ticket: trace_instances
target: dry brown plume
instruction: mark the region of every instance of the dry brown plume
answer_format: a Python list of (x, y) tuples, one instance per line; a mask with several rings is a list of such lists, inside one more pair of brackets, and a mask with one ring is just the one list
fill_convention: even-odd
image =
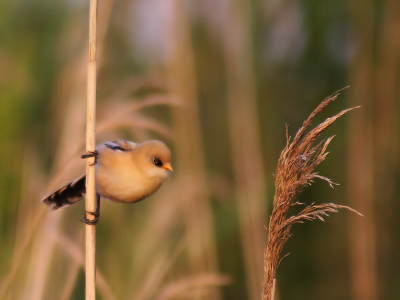
[(309, 204), (297, 214), (288, 217), (287, 214), (290, 207), (303, 204), (295, 201), (296, 193), (301, 192), (302, 188), (312, 183), (315, 178), (325, 180), (332, 187), (334, 183), (328, 178), (317, 174), (314, 170), (326, 157), (328, 153), (326, 150), (333, 137), (329, 137), (326, 141), (321, 141), (316, 146), (312, 146), (318, 138), (333, 122), (344, 114), (358, 107), (355, 107), (344, 110), (332, 117), (327, 119), (306, 134), (306, 130), (310, 125), (313, 118), (318, 114), (331, 102), (337, 98), (342, 89), (336, 92), (321, 102), (318, 106), (303, 123), (302, 127), (297, 132), (292, 142), (288, 134), (288, 129), (286, 125), (287, 144), (281, 153), (278, 163), (275, 178), (275, 192), (272, 212), (270, 218), (268, 232), (268, 244), (264, 254), (264, 262), (265, 274), (264, 283), (263, 300), (273, 300), (274, 282), (277, 268), (280, 262), (283, 258), (280, 257), (283, 246), (290, 236), (290, 229), (293, 224), (297, 223), (301, 223), (305, 220), (313, 220), (317, 218), (321, 220), (331, 212), (336, 212), (341, 208), (345, 208), (360, 215), (357, 211), (347, 206), (339, 205), (332, 203), (321, 204), (317, 205), (313, 203)]

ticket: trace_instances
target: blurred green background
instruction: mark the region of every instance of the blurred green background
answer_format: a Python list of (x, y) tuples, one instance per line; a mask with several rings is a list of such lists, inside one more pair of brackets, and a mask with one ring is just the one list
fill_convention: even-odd
[[(400, 182), (399, 169), (399, 116), (400, 0), (362, 1), (209, 0), (197, 1), (140, 0), (122, 1), (102, 0), (99, 4), (97, 122), (97, 142), (125, 138), (140, 142), (153, 137), (164, 141), (172, 148), (174, 172), (156, 195), (134, 206), (103, 202), (101, 219), (97, 227), (97, 294), (100, 299), (261, 299), (263, 276), (263, 254), (267, 236), (266, 229), (274, 192), (274, 174), (279, 154), (285, 145), (285, 123), (289, 124), (289, 134), (293, 136), (303, 121), (323, 99), (344, 86), (351, 86), (314, 121), (314, 125), (350, 106), (363, 106), (336, 121), (323, 137), (337, 135), (329, 147), (330, 155), (316, 170), (341, 185), (332, 190), (325, 182), (316, 182), (297, 197), (300, 202), (332, 202), (353, 207), (364, 214), (363, 218), (347, 211), (341, 211), (322, 222), (318, 221), (293, 226), (292, 235), (282, 252), (291, 254), (282, 261), (277, 274), (277, 299), (400, 299), (400, 239), (398, 222)], [(80, 0), (60, 1), (0, 1), (0, 299), (84, 299), (84, 225), (78, 221), (84, 210), (84, 202), (53, 212), (39, 202), (42, 197), (84, 170), (84, 162), (78, 158), (84, 151), (88, 16), (88, 2)]]

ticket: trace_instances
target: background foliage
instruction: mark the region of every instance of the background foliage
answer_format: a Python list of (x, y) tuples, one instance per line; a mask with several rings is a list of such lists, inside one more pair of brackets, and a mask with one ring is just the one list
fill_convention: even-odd
[[(97, 142), (124, 137), (139, 142), (151, 138), (163, 139), (172, 149), (174, 172), (158, 193), (146, 201), (133, 205), (102, 204), (102, 217), (97, 229), (98, 299), (260, 299), (263, 279), (263, 251), (267, 235), (265, 231), (273, 197), (273, 175), (279, 155), (285, 144), (285, 123), (289, 124), (289, 133), (293, 135), (301, 123), (322, 99), (346, 85), (351, 85), (315, 122), (319, 122), (347, 107), (361, 105), (361, 109), (350, 113), (335, 123), (326, 134), (338, 136), (331, 143), (328, 157), (317, 170), (341, 185), (332, 190), (321, 181), (301, 194), (299, 202), (332, 202), (353, 207), (364, 214), (365, 218), (343, 211), (322, 223), (307, 223), (293, 227), (293, 234), (282, 252), (292, 254), (282, 262), (277, 275), (277, 299), (398, 299), (400, 295), (398, 214), (399, 210), (399, 112), (400, 2), (396, 0), (368, 1), (221, 0), (217, 1), (102, 0), (99, 7), (99, 54)], [(84, 209), (83, 202), (52, 213), (39, 202), (44, 195), (84, 170), (84, 162), (78, 158), (84, 150), (88, 4), (84, 1), (17, 1), (0, 1), (0, 252), (0, 299), (82, 299), (84, 293), (83, 244), (84, 225), (78, 221)]]

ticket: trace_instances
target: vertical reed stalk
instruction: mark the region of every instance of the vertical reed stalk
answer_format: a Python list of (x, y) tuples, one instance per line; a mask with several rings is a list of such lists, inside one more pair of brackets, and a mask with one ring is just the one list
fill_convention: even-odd
[(378, 264), (380, 270), (390, 270), (393, 264), (390, 253), (394, 246), (393, 240), (382, 242), (392, 224), (396, 224), (398, 219), (398, 210), (393, 208), (393, 201), (397, 201), (398, 187), (398, 176), (395, 175), (398, 169), (399, 161), (400, 145), (399, 141), (400, 131), (399, 121), (400, 117), (400, 105), (398, 88), (400, 59), (400, 40), (398, 36), (400, 29), (400, 2), (395, 0), (387, 0), (384, 5), (379, 37), (377, 43), (376, 70), (374, 76), (374, 97), (372, 102), (373, 110), (372, 145), (373, 179), (373, 195), (377, 197), (379, 204), (373, 204), (374, 213), (375, 241), (375, 265), (377, 294), (383, 298), (387, 297), (391, 286), (390, 280), (380, 272), (378, 277), (377, 270)]
[[(87, 84), (87, 119), (86, 142), (86, 152), (95, 151), (95, 120), (96, 98), (96, 86), (97, 56), (96, 50), (97, 38), (97, 8), (98, 4), (97, 0), (90, 0), (89, 34), (89, 58)], [(86, 300), (95, 300), (95, 279), (96, 275), (95, 254), (96, 236), (95, 225), (86, 225)], [(87, 160), (86, 173), (86, 212), (92, 212), (96, 211), (95, 175), (94, 158)], [(86, 219), (93, 219), (92, 215), (86, 213)]]
[[(354, 0), (350, 2), (351, 31), (357, 38), (357, 47), (352, 60), (349, 64), (349, 80), (352, 87), (349, 97), (351, 105), (356, 103), (363, 106), (363, 110), (349, 121), (349, 130), (347, 146), (348, 164), (347, 173), (348, 199), (351, 206), (355, 206), (365, 213), (366, 218), (349, 218), (349, 231), (352, 293), (352, 300), (373, 300), (378, 298), (376, 255), (376, 221), (374, 215), (374, 184), (376, 180), (374, 173), (374, 127), (373, 122), (381, 109), (373, 107), (374, 83), (380, 83), (374, 79), (374, 73), (377, 68), (375, 64), (375, 50), (374, 39), (377, 23), (376, 12), (374, 8), (374, 1), (358, 1)], [(385, 100), (379, 99), (379, 104), (385, 106)], [(390, 64), (395, 64), (391, 60)], [(385, 118), (390, 118), (386, 114)]]
[[(173, 107), (172, 112), (172, 117), (175, 136), (176, 154), (179, 159), (176, 163), (180, 173), (178, 180), (183, 188), (180, 193), (188, 244), (188, 253), (191, 272), (196, 273), (216, 273), (218, 269), (216, 246), (214, 237), (213, 218), (209, 197), (209, 188), (207, 184), (207, 175), (205, 166), (204, 149), (200, 128), (201, 124), (199, 114), (198, 96), (194, 49), (191, 40), (191, 29), (190, 18), (186, 1), (172, 1), (170, 9), (173, 15), (165, 24), (167, 40), (169, 45), (173, 45), (174, 49), (167, 61), (167, 73), (170, 78), (171, 90), (185, 101), (185, 107)], [(221, 299), (218, 288), (210, 288), (205, 295), (200, 289), (193, 299), (203, 299), (212, 300)]]
[(251, 37), (251, 4), (247, 1), (231, 1), (224, 22), (224, 40), (226, 63), (227, 93), (227, 100), (230, 140), (232, 151), (232, 161), (234, 169), (235, 185), (235, 195), (238, 211), (247, 285), (247, 299), (252, 300), (259, 299), (263, 281), (263, 270), (261, 262), (263, 258), (263, 247), (266, 243), (263, 228), (266, 214), (265, 175), (263, 169), (260, 135), (258, 122), (256, 94), (256, 85), (252, 44)]

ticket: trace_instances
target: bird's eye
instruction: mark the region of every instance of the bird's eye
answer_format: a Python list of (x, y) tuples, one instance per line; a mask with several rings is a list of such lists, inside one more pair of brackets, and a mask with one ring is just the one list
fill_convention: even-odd
[(158, 167), (162, 167), (163, 165), (162, 161), (159, 159), (155, 157), (152, 159), (153, 164)]

